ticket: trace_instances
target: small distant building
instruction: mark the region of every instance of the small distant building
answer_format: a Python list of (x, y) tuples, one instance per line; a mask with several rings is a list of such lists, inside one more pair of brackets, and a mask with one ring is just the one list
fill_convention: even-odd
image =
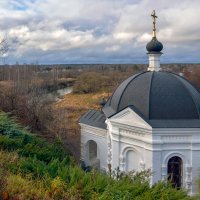
[(120, 84), (105, 104), (101, 111), (94, 110), (90, 110), (83, 115), (79, 121), (81, 128), (81, 158), (87, 166), (92, 166), (98, 169), (107, 171), (110, 164), (113, 169), (119, 167), (121, 171), (129, 172), (133, 170), (137, 171), (149, 169), (153, 172), (151, 179), (151, 185), (161, 180), (170, 180), (176, 188), (182, 187), (188, 190), (189, 194), (194, 194), (197, 189), (196, 181), (200, 176), (200, 94), (193, 85), (181, 76), (173, 73), (162, 71), (160, 67), (160, 57), (162, 54), (163, 45), (157, 39), (156, 34), (155, 21), (156, 17), (155, 12), (152, 14), (153, 20), (153, 35), (152, 39), (146, 46), (149, 58), (149, 66), (147, 71), (131, 76)]

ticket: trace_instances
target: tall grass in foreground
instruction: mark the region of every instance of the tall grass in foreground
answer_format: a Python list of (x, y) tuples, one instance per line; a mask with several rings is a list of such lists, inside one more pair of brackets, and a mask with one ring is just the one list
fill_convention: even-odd
[(9, 118), (7, 114), (0, 112), (0, 192), (4, 194), (4, 198), (9, 195), (10, 199), (21, 200), (88, 200), (133, 200), (131, 199), (140, 200), (191, 200), (192, 198), (187, 196), (186, 192), (182, 190), (176, 190), (169, 184), (162, 182), (155, 184), (152, 188), (149, 186), (148, 175), (144, 172), (128, 176), (128, 175), (119, 176), (118, 179), (114, 179), (108, 175), (97, 172), (93, 170), (89, 173), (84, 172), (80, 167), (76, 165), (71, 157), (64, 150), (60, 142), (58, 142), (51, 144), (31, 133), (26, 129), (17, 124), (14, 120)]

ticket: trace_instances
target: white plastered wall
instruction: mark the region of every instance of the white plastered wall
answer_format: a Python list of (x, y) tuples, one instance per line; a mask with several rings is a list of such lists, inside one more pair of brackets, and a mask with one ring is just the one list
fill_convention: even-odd
[(81, 128), (81, 160), (85, 162), (86, 165), (90, 165), (88, 151), (88, 142), (91, 140), (97, 143), (97, 157), (100, 161), (100, 169), (104, 171), (108, 170), (107, 169), (107, 133), (105, 129), (98, 128), (83, 124), (80, 124)]
[(141, 170), (148, 169), (152, 168), (152, 155), (150, 149), (152, 141), (151, 131), (151, 127), (140, 117), (131, 109), (127, 108), (109, 119), (107, 119), (107, 123), (111, 134), (112, 157), (111, 161), (112, 169), (119, 167), (121, 171), (126, 171), (129, 167), (127, 169), (127, 156), (129, 152), (135, 152), (131, 154), (136, 157), (131, 161), (133, 166), (133, 170)]
[(155, 129), (152, 134), (154, 143), (153, 148), (153, 170), (154, 174), (153, 178), (152, 183), (154, 183), (160, 180), (167, 180), (167, 168), (169, 159), (173, 157), (173, 156), (177, 156), (181, 158), (183, 163), (182, 164), (182, 186), (187, 190), (189, 194), (194, 195), (197, 191), (197, 181), (200, 177), (200, 129), (188, 128), (165, 129)]

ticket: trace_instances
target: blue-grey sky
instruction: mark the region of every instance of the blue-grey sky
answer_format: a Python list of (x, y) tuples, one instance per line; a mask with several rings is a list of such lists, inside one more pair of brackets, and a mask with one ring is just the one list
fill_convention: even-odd
[(164, 63), (171, 63), (176, 62), (180, 63), (191, 62), (200, 62), (200, 14), (199, 10), (200, 4), (200, 0), (99, 0), (0, 0), (0, 33), (1, 37), (6, 37), (10, 47), (9, 52), (5, 55), (7, 63), (32, 63), (36, 62), (49, 64), (58, 63), (147, 63), (147, 58), (145, 46), (147, 42), (151, 40), (152, 24), (152, 20), (150, 15), (154, 8), (157, 12), (158, 17), (157, 24), (157, 37), (164, 44), (163, 54), (161, 61)]

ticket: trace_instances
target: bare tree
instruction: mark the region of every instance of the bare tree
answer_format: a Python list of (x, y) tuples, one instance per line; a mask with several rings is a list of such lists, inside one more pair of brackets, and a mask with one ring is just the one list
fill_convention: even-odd
[(6, 55), (9, 49), (8, 41), (7, 40), (5, 36), (4, 38), (0, 39), (0, 55), (2, 58), (2, 62), (4, 66), (6, 63)]
[(6, 37), (4, 37), (4, 38), (0, 40), (0, 55), (3, 55), (7, 53), (9, 48), (8, 42)]

